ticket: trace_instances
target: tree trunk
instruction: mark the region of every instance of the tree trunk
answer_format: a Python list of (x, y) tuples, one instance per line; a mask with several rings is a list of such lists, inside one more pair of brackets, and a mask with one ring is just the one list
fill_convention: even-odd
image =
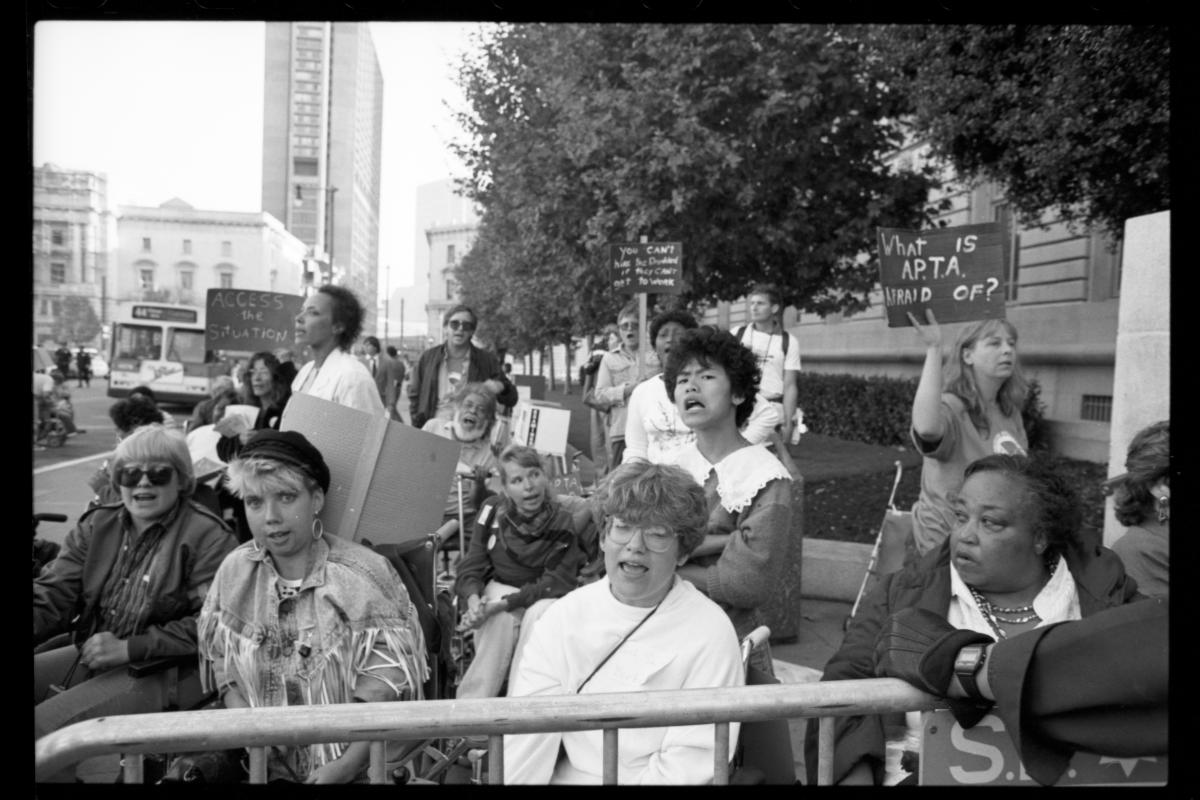
[(568, 338), (565, 347), (565, 354), (564, 393), (570, 396), (571, 392), (572, 358), (572, 341)]
[(555, 359), (553, 353), (553, 343), (547, 347), (549, 354), (550, 370), (549, 387), (551, 391), (555, 391), (555, 383), (556, 379), (555, 372)]

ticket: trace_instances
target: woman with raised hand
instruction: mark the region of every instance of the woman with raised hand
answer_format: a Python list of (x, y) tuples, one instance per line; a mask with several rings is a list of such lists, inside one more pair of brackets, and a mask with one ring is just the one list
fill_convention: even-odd
[(961, 329), (943, 365), (943, 334), (931, 311), (926, 312), (927, 323), (921, 326), (911, 312), (907, 316), (927, 347), (924, 365), (913, 403), (911, 436), (915, 447), (923, 456), (920, 495), (912, 509), (914, 551), (908, 562), (937, 548), (947, 538), (955, 523), (949, 495), (961, 487), (966, 464), (990, 454), (1025, 455), (1028, 445), (1022, 414), (1028, 387), (1017, 358), (1017, 330), (1005, 319), (992, 319), (970, 323)]
[[(308, 705), (419, 699), (428, 672), (424, 639), (414, 607), (399, 576), (383, 555), (326, 531), (319, 517), (331, 475), (319, 451), (299, 432), (267, 429), (256, 431), (227, 470), (231, 490), (243, 500), (253, 539), (234, 550), (217, 571), (199, 619), (199, 645), (204, 689), (219, 691), (226, 708)], [(268, 765), (269, 778), (311, 783), (345, 783), (365, 777), (370, 745), (365, 742), (325, 743), (271, 750)]]

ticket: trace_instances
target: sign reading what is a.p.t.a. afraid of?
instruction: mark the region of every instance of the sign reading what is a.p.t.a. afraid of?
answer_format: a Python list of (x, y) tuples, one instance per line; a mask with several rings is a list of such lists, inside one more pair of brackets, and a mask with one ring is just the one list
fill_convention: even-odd
[(931, 309), (939, 323), (1001, 318), (1005, 316), (1004, 253), (1000, 226), (996, 222), (923, 231), (889, 228), (878, 228), (880, 276), (889, 328), (911, 325), (906, 314), (911, 311), (920, 323), (925, 323), (925, 309)]

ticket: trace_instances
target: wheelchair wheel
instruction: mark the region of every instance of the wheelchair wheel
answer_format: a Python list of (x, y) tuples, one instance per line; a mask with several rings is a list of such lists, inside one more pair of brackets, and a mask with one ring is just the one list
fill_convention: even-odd
[(67, 437), (67, 432), (65, 427), (61, 421), (57, 419), (53, 419), (46, 423), (42, 438), (44, 443), (48, 447), (56, 448), (62, 446)]

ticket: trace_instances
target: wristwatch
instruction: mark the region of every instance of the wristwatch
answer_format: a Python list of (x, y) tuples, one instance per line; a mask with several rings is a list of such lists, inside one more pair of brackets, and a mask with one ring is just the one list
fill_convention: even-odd
[(977, 676), (985, 667), (987, 652), (985, 644), (971, 644), (961, 648), (954, 663), (954, 673), (970, 699), (981, 700), (985, 699), (978, 687)]

